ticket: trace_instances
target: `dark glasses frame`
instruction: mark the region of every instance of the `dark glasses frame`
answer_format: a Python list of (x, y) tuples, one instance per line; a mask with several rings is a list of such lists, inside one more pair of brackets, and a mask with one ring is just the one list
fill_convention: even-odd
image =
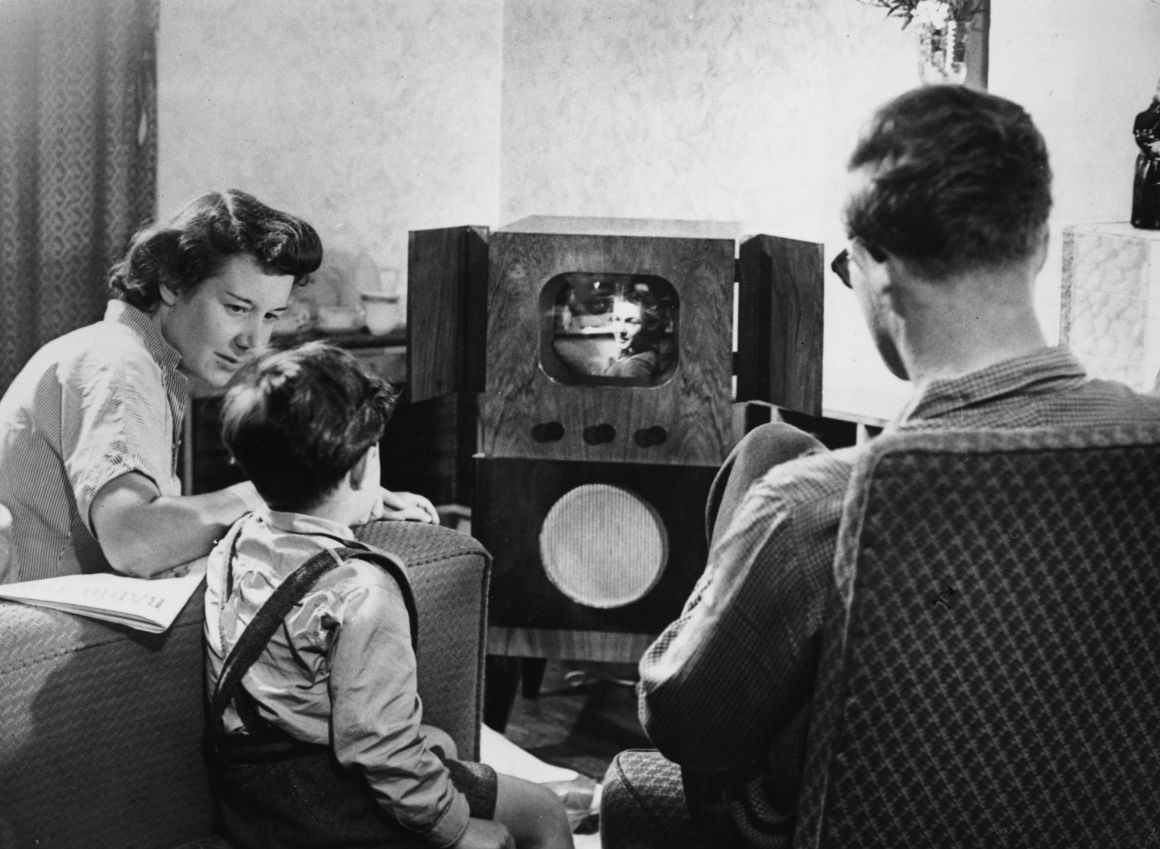
[[(839, 252), (832, 261), (830, 267), (833, 272), (841, 281), (845, 287), (853, 289), (849, 272), (850, 256), (848, 248)], [(856, 240), (861, 243), (874, 261), (880, 263), (886, 262), (888, 258), (887, 252), (872, 243), (866, 241), (857, 236), (850, 236), (851, 241)]]
[(835, 256), (830, 265), (831, 270), (840, 280), (846, 288), (852, 288), (849, 272), (849, 250), (844, 248)]

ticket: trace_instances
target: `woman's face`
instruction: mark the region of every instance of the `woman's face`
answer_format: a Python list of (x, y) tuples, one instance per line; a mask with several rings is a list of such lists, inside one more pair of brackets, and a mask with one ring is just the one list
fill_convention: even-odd
[(223, 387), (241, 367), (267, 345), (275, 323), (287, 308), (293, 283), (292, 275), (267, 275), (248, 254), (228, 258), (218, 274), (204, 280), (192, 289), (179, 292), (161, 286), (162, 303), (158, 313), (162, 332), (167, 341), (182, 355), (179, 370), (188, 376), (216, 387)]
[(622, 355), (629, 352), (633, 341), (642, 328), (643, 324), (642, 309), (640, 305), (628, 301), (618, 297), (613, 303), (611, 322), (614, 338)]

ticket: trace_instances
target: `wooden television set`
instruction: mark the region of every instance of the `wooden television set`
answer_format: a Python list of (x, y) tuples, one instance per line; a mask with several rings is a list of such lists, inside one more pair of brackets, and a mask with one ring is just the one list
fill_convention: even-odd
[[(538, 216), (496, 229), (465, 227), (411, 232), (407, 299), (410, 402), (478, 392), (471, 530), (494, 557), (490, 599), (489, 652), (500, 655), (635, 661), (655, 635), (677, 616), (708, 556), (703, 514), (711, 481), (736, 440), (733, 409), (736, 400), (760, 400), (812, 415), (821, 413), (822, 245), (759, 235), (739, 241), (735, 225), (709, 222)], [(739, 320), (734, 334), (735, 288)]]

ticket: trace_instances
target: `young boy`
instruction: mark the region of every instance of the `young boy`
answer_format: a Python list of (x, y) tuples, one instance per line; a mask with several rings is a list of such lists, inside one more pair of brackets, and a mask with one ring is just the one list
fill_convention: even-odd
[[(239, 373), (223, 403), (223, 440), (268, 507), (240, 519), (210, 555), (204, 600), (212, 762), (220, 825), (236, 849), (256, 847), (520, 847), (569, 848), (573, 846), (563, 803), (546, 788), (493, 772), (489, 767), (456, 761), (449, 736), (423, 724), (417, 691), (410, 592), (402, 569), (368, 551), (354, 553), (339, 565), (327, 550), (361, 547), (350, 528), (378, 515), (380, 496), (378, 444), (394, 405), (394, 393), (383, 381), (362, 371), (352, 355), (319, 342), (258, 358)], [(302, 571), (319, 564), (331, 567), (316, 579)]]

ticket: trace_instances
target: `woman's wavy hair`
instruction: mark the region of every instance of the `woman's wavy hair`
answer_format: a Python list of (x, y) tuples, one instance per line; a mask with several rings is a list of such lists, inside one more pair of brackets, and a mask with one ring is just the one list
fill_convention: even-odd
[(864, 190), (850, 198), (843, 213), (848, 233), (901, 258), (934, 281), (974, 269), (993, 267), (1030, 257), (1037, 248), (1051, 209), (1051, 171), (1045, 141), (1025, 110), (1015, 102), (960, 86), (929, 86), (910, 91), (885, 104), (875, 114), (848, 161), (850, 171), (867, 168), (871, 176)]
[(394, 409), (399, 394), (381, 378), (364, 370), (352, 354), (322, 342), (312, 342), (292, 349), (262, 355), (247, 363), (233, 379), (222, 404), (221, 436), (232, 457), (272, 509), (303, 512), (319, 504), (371, 446), (379, 442)]
[(301, 218), (268, 207), (249, 194), (235, 189), (208, 193), (193, 200), (167, 222), (146, 225), (133, 236), (125, 256), (111, 269), (108, 287), (110, 297), (125, 301), (146, 312), (153, 312), (160, 299), (159, 287), (163, 284), (178, 292), (190, 291), (218, 272), (229, 258), (241, 255), (251, 256), (264, 272), (274, 275), (292, 275), (295, 285), (304, 285), (322, 261), (322, 243), (315, 229)]

